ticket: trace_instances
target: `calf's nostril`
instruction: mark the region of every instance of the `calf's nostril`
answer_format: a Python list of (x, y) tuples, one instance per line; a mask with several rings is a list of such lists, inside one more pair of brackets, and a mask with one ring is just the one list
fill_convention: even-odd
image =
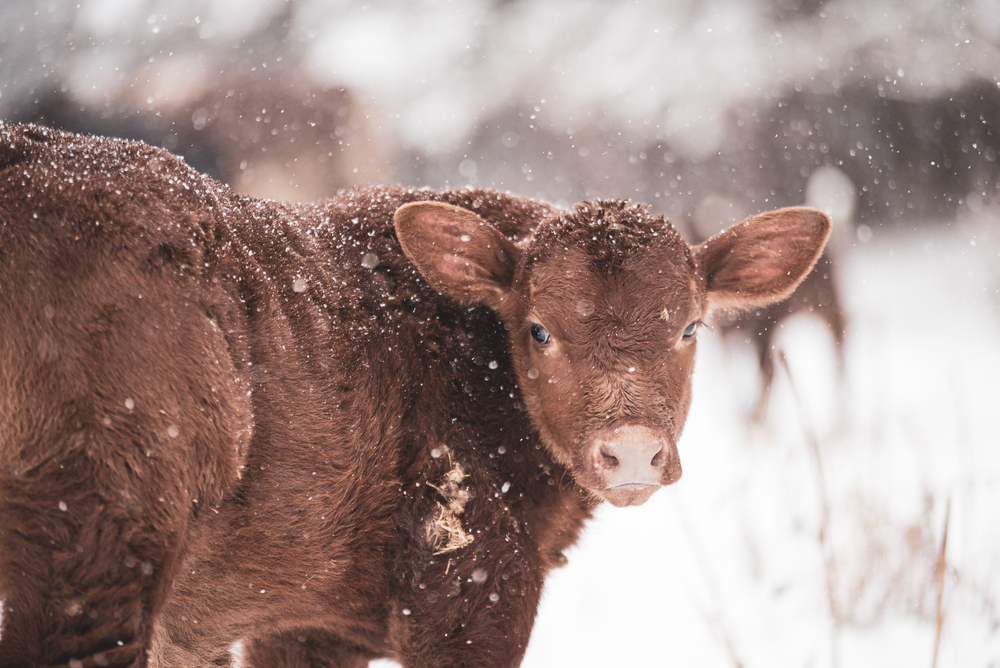
[(602, 462), (606, 467), (611, 468), (618, 467), (619, 461), (617, 457), (610, 453), (604, 448), (602, 447), (600, 451)]
[(654, 468), (659, 468), (664, 462), (665, 457), (663, 448), (661, 447), (653, 456), (649, 464)]

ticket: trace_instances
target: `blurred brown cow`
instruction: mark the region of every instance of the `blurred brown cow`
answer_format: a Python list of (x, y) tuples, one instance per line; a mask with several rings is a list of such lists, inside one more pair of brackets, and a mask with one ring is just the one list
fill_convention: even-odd
[(202, 62), (180, 62), (155, 70), (150, 66), (141, 68), (124, 77), (127, 83), (84, 101), (60, 90), (52, 91), (17, 109), (9, 120), (40, 123), (73, 132), (140, 140), (165, 148), (181, 156), (196, 169), (221, 180), (239, 192), (256, 197), (289, 201), (312, 201), (336, 195), (339, 190), (391, 180), (389, 137), (372, 129), (368, 109), (346, 88), (323, 84), (297, 69), (210, 72)]
[[(754, 347), (760, 372), (760, 392), (751, 416), (754, 423), (762, 421), (765, 415), (775, 370), (775, 339), (784, 322), (795, 315), (808, 314), (818, 317), (829, 330), (834, 342), (839, 371), (843, 373), (848, 320), (840, 291), (836, 257), (844, 253), (850, 242), (855, 205), (855, 190), (848, 177), (839, 169), (823, 166), (811, 175), (806, 192), (807, 205), (826, 211), (835, 223), (831, 239), (813, 270), (786, 301), (747, 311), (720, 311), (715, 314), (712, 325), (728, 340), (742, 340)], [(727, 198), (715, 196), (706, 199), (695, 213), (692, 234), (700, 240), (712, 235), (729, 221), (742, 219), (746, 214), (740, 204)]]

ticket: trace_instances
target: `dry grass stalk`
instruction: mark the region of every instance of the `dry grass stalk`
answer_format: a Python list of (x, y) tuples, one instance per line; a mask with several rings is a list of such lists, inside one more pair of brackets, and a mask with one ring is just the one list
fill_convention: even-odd
[(838, 638), (842, 620), (837, 603), (836, 590), (836, 574), (831, 550), (827, 543), (830, 509), (818, 437), (799, 393), (792, 373), (783, 349), (778, 349), (777, 356), (788, 378), (790, 389), (797, 406), (802, 422), (803, 429), (809, 449), (813, 457), (821, 508), (820, 526), (817, 537), (823, 557), (828, 604), (832, 622), (831, 665), (835, 668), (839, 667)]
[(704, 620), (715, 639), (722, 644), (724, 649), (735, 668), (743, 668), (744, 664), (739, 658), (725, 619), (724, 603), (717, 580), (711, 566), (711, 562), (698, 537), (696, 529), (679, 506), (675, 506), (675, 511), (679, 522), (690, 543), (692, 549), (697, 557), (696, 562), (700, 569), (712, 599), (714, 611), (710, 611), (700, 604), (698, 606)]
[(935, 571), (935, 576), (938, 586), (938, 594), (936, 610), (936, 632), (932, 668), (936, 668), (938, 659), (943, 622), (943, 606), (944, 580), (947, 567), (947, 561), (946, 552), (948, 533), (950, 518), (950, 504), (951, 500), (949, 496), (947, 501), (944, 527), (941, 544)]

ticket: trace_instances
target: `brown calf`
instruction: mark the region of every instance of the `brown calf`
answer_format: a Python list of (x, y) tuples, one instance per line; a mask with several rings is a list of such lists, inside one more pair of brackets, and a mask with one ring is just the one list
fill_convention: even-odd
[(0, 596), (4, 602), (0, 666), (228, 666), (232, 642), (243, 641), (250, 666), (363, 666), (374, 657), (391, 657), (405, 666), (518, 666), (525, 650), (544, 580), (601, 499), (620, 506), (638, 504), (681, 475), (677, 446), (689, 404), (697, 325), (713, 307), (756, 307), (787, 296), (815, 262), (829, 233), (829, 220), (814, 209), (787, 209), (754, 217), (694, 248), (644, 206), (618, 201), (582, 202), (569, 211), (503, 193), (475, 190), (435, 192), (383, 187), (357, 191), (312, 206), (251, 200), (195, 173), (171, 155), (143, 144), (80, 137), (29, 126), (1, 126), (0, 145)]

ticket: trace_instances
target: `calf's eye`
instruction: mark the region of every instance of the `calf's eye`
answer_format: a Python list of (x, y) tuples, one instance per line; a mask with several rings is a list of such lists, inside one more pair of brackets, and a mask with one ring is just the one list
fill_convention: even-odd
[(532, 337), (540, 344), (546, 344), (550, 342), (551, 338), (549, 334), (545, 328), (537, 324), (533, 324), (530, 329)]
[(695, 332), (697, 327), (697, 322), (693, 322), (686, 327), (683, 332), (683, 337), (686, 338), (692, 337)]

